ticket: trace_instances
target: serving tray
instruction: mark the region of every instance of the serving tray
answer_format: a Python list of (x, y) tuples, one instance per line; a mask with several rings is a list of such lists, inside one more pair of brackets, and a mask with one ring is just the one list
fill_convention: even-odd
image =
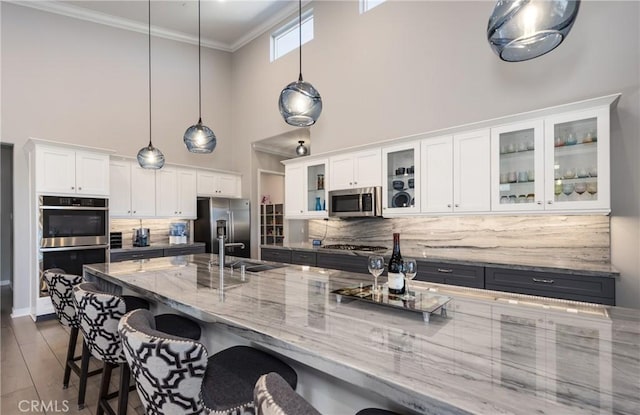
[(332, 293), (336, 295), (336, 301), (340, 303), (346, 298), (352, 300), (358, 300), (383, 306), (399, 309), (422, 313), (424, 321), (428, 324), (431, 314), (440, 311), (440, 316), (447, 317), (446, 306), (452, 299), (451, 297), (424, 292), (420, 291), (411, 293), (413, 298), (408, 299), (404, 299), (402, 295), (397, 295), (385, 293), (378, 293), (374, 294), (372, 291), (372, 285), (367, 286), (349, 287), (333, 290)]

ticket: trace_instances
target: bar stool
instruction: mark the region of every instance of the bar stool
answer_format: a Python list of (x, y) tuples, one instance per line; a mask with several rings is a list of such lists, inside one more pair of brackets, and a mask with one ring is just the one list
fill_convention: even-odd
[[(70, 333), (67, 351), (63, 381), (63, 389), (68, 389), (71, 371), (79, 376), (79, 382), (78, 405), (79, 409), (83, 409), (85, 400), (87, 377), (101, 373), (103, 369), (99, 369), (89, 372), (88, 368), (90, 357), (90, 353), (84, 341), (81, 355), (76, 357), (75, 352), (80, 324), (73, 301), (73, 287), (78, 284), (83, 282), (83, 278), (79, 275), (67, 274), (61, 268), (53, 268), (43, 271), (43, 278), (48, 287), (49, 295), (57, 317), (61, 324), (70, 328)], [(81, 366), (76, 365), (78, 360), (81, 360)]]
[(297, 381), (297, 375), (291, 367), (273, 356), (254, 348), (243, 346), (234, 346), (209, 357), (206, 349), (201, 343), (180, 337), (167, 335), (156, 330), (153, 317), (147, 310), (136, 310), (124, 316), (119, 323), (119, 330), (123, 345), (125, 355), (137, 384), (138, 392), (147, 414), (178, 414), (193, 413), (242, 414), (254, 412), (253, 391), (256, 382), (261, 375), (271, 372), (276, 372), (285, 379), (289, 388), (295, 388)]
[[(117, 413), (122, 415), (126, 414), (128, 401), (128, 392), (136, 387), (129, 385), (130, 370), (122, 350), (122, 345), (117, 328), (121, 317), (128, 311), (126, 307), (148, 307), (148, 301), (134, 297), (125, 298), (100, 291), (95, 284), (86, 282), (75, 286), (73, 292), (81, 329), (85, 338), (85, 342), (93, 356), (101, 360), (104, 364), (99, 396), (97, 414), (102, 415), (105, 411), (111, 414), (116, 413), (109, 404), (109, 400), (119, 396)], [(202, 333), (198, 324), (186, 318), (169, 314), (156, 317), (159, 325), (169, 332), (184, 333), (194, 339), (198, 339)], [(120, 367), (120, 381), (118, 390), (109, 394), (109, 386), (112, 370)]]

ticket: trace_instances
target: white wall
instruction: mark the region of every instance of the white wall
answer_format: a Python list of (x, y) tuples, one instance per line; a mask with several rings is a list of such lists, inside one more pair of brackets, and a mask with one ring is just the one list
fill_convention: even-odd
[[(148, 39), (146, 35), (108, 27), (2, 2), (2, 87), (2, 142), (14, 143), (15, 229), (28, 229), (28, 219), (25, 209), (28, 204), (28, 174), (26, 157), (22, 149), (28, 137), (32, 137), (112, 149), (119, 154), (133, 156), (148, 143)], [(189, 154), (182, 141), (184, 130), (198, 120), (197, 46), (153, 37), (152, 42), (152, 91), (153, 143), (162, 150), (167, 162), (237, 171), (232, 154), (230, 99), (231, 57), (229, 53), (202, 48), (203, 121), (217, 134), (218, 144), (215, 152), (209, 155)], [(15, 232), (14, 312), (25, 313), (29, 306), (27, 253), (30, 248), (25, 232)]]
[[(303, 46), (303, 76), (322, 93), (324, 108), (320, 119), (312, 128), (313, 154), (482, 120), (619, 92), (623, 94), (612, 120), (612, 262), (622, 273), (617, 292), (620, 305), (640, 308), (640, 172), (637, 161), (640, 157), (639, 135), (640, 99), (640, 63), (639, 2), (593, 1), (582, 2), (577, 21), (565, 42), (553, 52), (528, 62), (506, 64), (496, 57), (486, 41), (486, 25), (495, 1), (389, 1), (363, 15), (359, 15), (357, 1), (313, 1), (315, 38)], [(281, 119), (276, 102), (280, 90), (298, 75), (298, 53), (294, 52), (274, 62), (269, 62), (269, 34), (265, 34), (233, 54), (232, 88), (234, 93), (232, 116), (233, 136), (240, 147), (258, 138), (280, 134), (291, 129)]]

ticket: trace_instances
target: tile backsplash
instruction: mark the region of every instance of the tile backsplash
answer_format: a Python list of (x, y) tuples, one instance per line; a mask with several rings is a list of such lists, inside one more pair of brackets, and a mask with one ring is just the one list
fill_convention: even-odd
[(309, 220), (308, 225), (308, 239), (323, 239), (323, 244), (340, 243), (379, 245), (392, 248), (392, 233), (397, 232), (401, 233), (401, 248), (412, 255), (447, 257), (454, 258), (461, 254), (474, 251), (496, 253), (506, 258), (516, 256), (532, 260), (539, 258), (564, 260), (569, 259), (590, 262), (610, 262), (610, 217), (602, 215), (539, 215), (537, 216), (479, 216), (419, 217), (384, 219), (355, 219)]
[(193, 239), (191, 231), (193, 222), (192, 220), (168, 219), (110, 219), (110, 232), (122, 232), (123, 243), (123, 247), (132, 247), (133, 229), (142, 227), (150, 229), (150, 244), (169, 244), (169, 232), (171, 223), (178, 222), (187, 222), (187, 231), (188, 239), (191, 243)]

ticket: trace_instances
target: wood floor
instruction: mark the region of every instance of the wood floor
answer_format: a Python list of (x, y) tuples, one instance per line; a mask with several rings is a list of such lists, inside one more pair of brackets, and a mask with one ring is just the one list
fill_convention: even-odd
[[(95, 414), (100, 378), (101, 374), (89, 378), (84, 410), (78, 410), (77, 404), (78, 384), (78, 377), (72, 372), (69, 389), (62, 389), (64, 365), (69, 336), (68, 328), (62, 326), (57, 319), (35, 323), (30, 317), (11, 318), (11, 292), (8, 286), (2, 286), (0, 290), (1, 345), (0, 350), (1, 361), (0, 366), (0, 415), (26, 414)], [(128, 414), (143, 414), (144, 412), (136, 392), (130, 392)], [(113, 371), (110, 391), (116, 390), (120, 372)], [(90, 369), (100, 367), (102, 363), (92, 358)], [(77, 349), (77, 355), (82, 350), (80, 334)], [(110, 402), (116, 408), (116, 399)]]

